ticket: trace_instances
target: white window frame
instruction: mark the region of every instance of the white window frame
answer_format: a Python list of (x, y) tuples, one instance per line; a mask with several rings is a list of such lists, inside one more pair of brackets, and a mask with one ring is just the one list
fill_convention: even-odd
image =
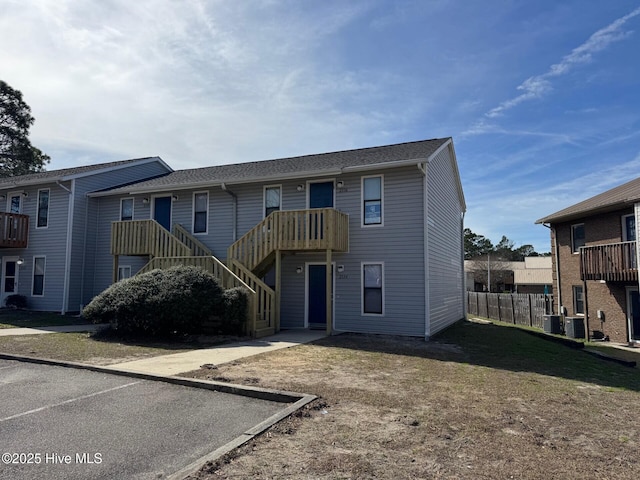
[(573, 285), (572, 287), (573, 309), (575, 315), (578, 316), (583, 316), (586, 314), (583, 312), (581, 313), (577, 311), (577, 289), (581, 289), (580, 290), (582, 297), (582, 307), (584, 311), (585, 302), (584, 295), (584, 290), (583, 286), (579, 285)]
[[(628, 215), (624, 215), (621, 217), (622, 229), (622, 240), (623, 242), (632, 241), (628, 239), (628, 237), (627, 224), (626, 219), (630, 217), (635, 219), (635, 214), (626, 214)], [(637, 225), (636, 227), (636, 237), (637, 235)]]
[[(117, 281), (119, 282), (132, 276), (132, 272), (131, 265), (119, 265), (118, 268), (117, 277)], [(125, 276), (121, 275), (121, 271), (122, 272), (128, 271), (128, 276)]]
[[(210, 205), (209, 207), (210, 200), (209, 191), (194, 191), (192, 197), (192, 233), (197, 236), (202, 235), (208, 235), (209, 219), (209, 215)], [(195, 232), (195, 228), (196, 200), (196, 196), (202, 194), (206, 194), (206, 207), (205, 226), (205, 230), (202, 232)]]
[[(46, 256), (42, 255), (36, 255), (32, 257), (32, 266), (33, 264), (32, 274), (31, 297), (44, 297), (45, 292), (46, 270)], [(36, 259), (44, 259), (44, 265), (42, 277), (43, 277), (42, 282), (42, 294), (34, 294), (35, 281), (36, 271)]]
[(572, 224), (570, 228), (571, 228), (571, 245), (572, 253), (577, 254), (578, 254), (580, 250), (579, 246), (576, 250), (575, 245), (575, 240), (574, 235), (575, 227), (577, 227), (582, 226), (584, 235), (585, 235), (584, 242), (585, 242), (582, 246), (586, 245), (586, 235), (585, 224), (583, 223), (579, 223), (575, 224)]
[[(361, 177), (361, 194), (360, 198), (361, 210), (361, 228), (368, 228), (383, 227), (384, 225), (384, 174), (377, 174), (375, 175), (369, 175)], [(367, 224), (365, 222), (365, 200), (364, 195), (365, 191), (364, 186), (365, 180), (371, 178), (380, 178), (380, 203), (381, 201), (380, 209), (381, 223)]]
[[(47, 229), (49, 225), (49, 221), (51, 208), (51, 188), (38, 189), (36, 203), (37, 201), (36, 208), (36, 216), (35, 221), (36, 229)], [(40, 209), (40, 194), (45, 191), (49, 192), (48, 193), (47, 217), (46, 225), (42, 226), (38, 226), (39, 217)]]
[(282, 188), (282, 184), (273, 184), (271, 185), (263, 185), (263, 207), (262, 211), (263, 215), (263, 219), (267, 217), (266, 212), (267, 207), (266, 204), (266, 193), (268, 189), (279, 188), (279, 206), (278, 211), (283, 211), (282, 199), (283, 201)]
[(131, 215), (131, 220), (134, 220), (135, 204), (135, 199), (131, 197), (125, 197), (120, 199), (120, 221), (126, 221), (124, 220), (123, 219), (123, 203), (126, 201), (130, 201), (132, 202)]
[(7, 200), (6, 211), (7, 213), (11, 213), (11, 198), (14, 197), (18, 197), (20, 200), (19, 209), (18, 214), (22, 214), (23, 198), (25, 194), (21, 191), (15, 191), (7, 193), (6, 200)]
[[(381, 317), (385, 316), (386, 307), (385, 304), (385, 266), (384, 262), (380, 261), (363, 261), (360, 266), (361, 288), (360, 286), (361, 306), (361, 316), (368, 316)], [(365, 282), (364, 267), (368, 265), (381, 265), (381, 294), (382, 298), (381, 313), (373, 313), (365, 312), (364, 297)]]

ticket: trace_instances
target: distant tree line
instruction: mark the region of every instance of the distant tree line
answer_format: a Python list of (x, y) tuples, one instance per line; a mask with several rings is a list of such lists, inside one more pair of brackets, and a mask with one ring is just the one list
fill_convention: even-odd
[(471, 260), (485, 257), (489, 254), (496, 261), (524, 261), (524, 257), (541, 256), (549, 256), (551, 253), (540, 253), (536, 252), (533, 246), (529, 244), (522, 245), (516, 248), (514, 242), (503, 235), (500, 241), (494, 246), (490, 239), (475, 233), (468, 228), (464, 229), (464, 242), (465, 260)]

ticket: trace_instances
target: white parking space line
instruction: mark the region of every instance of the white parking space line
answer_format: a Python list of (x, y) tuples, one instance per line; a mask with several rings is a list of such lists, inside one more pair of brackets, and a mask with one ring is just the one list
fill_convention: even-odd
[(38, 408), (3, 418), (0, 418), (0, 423), (17, 418), (36, 413), (49, 409), (53, 408), (78, 401), (114, 391), (138, 384), (143, 382), (143, 380), (138, 380), (140, 381), (133, 382), (101, 391), (66, 400), (62, 402), (48, 405)]

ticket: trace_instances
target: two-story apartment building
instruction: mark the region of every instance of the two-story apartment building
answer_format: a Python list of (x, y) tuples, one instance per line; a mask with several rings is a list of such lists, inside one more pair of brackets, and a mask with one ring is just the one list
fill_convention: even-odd
[[(65, 311), (75, 311), (114, 281), (154, 268), (163, 268), (177, 264), (200, 265), (216, 274), (226, 286), (241, 285), (249, 289), (252, 296), (252, 333), (262, 336), (282, 328), (325, 328), (329, 331), (342, 331), (430, 336), (464, 316), (463, 259), (462, 229), (465, 206), (452, 139), (446, 138), (306, 156), (175, 171), (169, 169), (82, 192), (87, 206), (82, 253), (82, 285), (68, 290)], [(47, 284), (64, 276), (58, 265), (46, 271)], [(41, 282), (30, 270), (31, 283)], [(33, 294), (28, 287), (19, 291)], [(33, 308), (50, 309), (37, 304)]]
[(1, 305), (9, 295), (20, 294), (27, 297), (30, 308), (43, 311), (78, 312), (81, 304), (96, 294), (93, 285), (95, 254), (96, 219), (99, 205), (87, 196), (88, 192), (169, 173), (173, 170), (158, 157), (151, 157), (84, 166), (0, 179), (0, 253), (2, 264), (0, 299)]
[(640, 342), (640, 310), (638, 268), (638, 250), (636, 246), (636, 226), (640, 212), (640, 178), (638, 178), (540, 219), (536, 222), (550, 227), (552, 249), (554, 292), (558, 297), (556, 304), (570, 316), (584, 317), (590, 337), (596, 332), (601, 332), (615, 342)]

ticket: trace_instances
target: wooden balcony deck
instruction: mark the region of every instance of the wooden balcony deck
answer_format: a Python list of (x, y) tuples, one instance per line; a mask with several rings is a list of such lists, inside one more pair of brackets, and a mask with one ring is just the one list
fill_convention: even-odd
[(636, 249), (636, 241), (625, 242), (584, 247), (580, 248), (581, 270), (581, 280), (599, 280), (611, 282), (617, 282), (638, 281), (638, 275)]
[(343, 252), (348, 251), (349, 241), (349, 222), (348, 215), (331, 208), (313, 209), (282, 211), (273, 212), (266, 218), (228, 248), (227, 258), (237, 260), (247, 268), (252, 271), (262, 264), (269, 255), (277, 250), (284, 252), (295, 251), (322, 251), (329, 250)]
[(25, 215), (4, 212), (0, 212), (0, 248), (26, 248), (28, 244), (29, 224), (29, 216)]

